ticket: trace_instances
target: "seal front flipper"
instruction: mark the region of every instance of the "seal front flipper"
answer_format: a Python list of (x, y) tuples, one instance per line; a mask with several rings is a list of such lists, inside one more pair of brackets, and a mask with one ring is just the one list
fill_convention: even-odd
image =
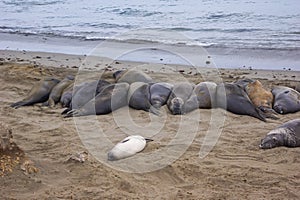
[[(72, 110), (70, 110), (65, 113), (63, 117), (63, 118), (67, 118), (71, 117), (76, 116), (76, 114), (78, 111), (74, 109)], [(67, 109), (64, 111), (65, 112)]]

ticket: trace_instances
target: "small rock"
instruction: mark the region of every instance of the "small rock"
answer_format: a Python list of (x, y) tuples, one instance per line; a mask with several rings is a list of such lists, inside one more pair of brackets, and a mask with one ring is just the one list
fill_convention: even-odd
[(82, 152), (80, 152), (73, 155), (71, 157), (66, 160), (66, 162), (68, 162), (73, 161), (82, 163), (85, 162), (86, 159), (87, 161), (88, 153), (84, 151)]

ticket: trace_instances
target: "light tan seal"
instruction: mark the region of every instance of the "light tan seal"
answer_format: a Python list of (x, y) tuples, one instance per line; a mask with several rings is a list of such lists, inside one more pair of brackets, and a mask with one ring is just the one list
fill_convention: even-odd
[(265, 116), (269, 118), (278, 119), (278, 118), (276, 115), (276, 113), (272, 108), (274, 98), (272, 93), (264, 88), (260, 81), (256, 80), (254, 82), (250, 82), (245, 86), (245, 90), (255, 107), (259, 108), (262, 112), (263, 111)]

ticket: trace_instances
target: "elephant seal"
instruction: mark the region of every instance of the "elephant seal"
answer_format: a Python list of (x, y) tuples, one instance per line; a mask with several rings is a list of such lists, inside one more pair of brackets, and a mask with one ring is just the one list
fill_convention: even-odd
[(183, 109), (185, 112), (186, 113), (190, 112), (198, 108), (203, 108), (207, 109), (212, 108), (215, 103), (214, 102), (216, 91), (217, 84), (213, 82), (203, 82), (201, 83), (200, 83), (195, 86), (193, 91), (190, 97), (186, 102), (184, 105), (184, 109)]
[(74, 87), (72, 95), (72, 100), (67, 109), (62, 112), (63, 115), (73, 109), (77, 109), (83, 106), (98, 94), (99, 94), (104, 87), (110, 84), (110, 83), (104, 80), (97, 80), (99, 81), (85, 82), (84, 82)]
[(43, 104), (47, 106), (54, 107), (55, 105), (55, 104), (59, 102), (64, 89), (68, 87), (69, 85), (73, 83), (74, 79), (74, 76), (72, 75), (68, 75), (61, 81), (56, 85), (53, 88), (49, 96), (49, 97), (48, 101)]
[(64, 117), (80, 116), (91, 115), (98, 115), (107, 114), (122, 107), (127, 105), (127, 95), (129, 88), (129, 84), (127, 83), (117, 83), (115, 84), (111, 84), (104, 86), (100, 93), (88, 102), (83, 106), (77, 109), (73, 109), (69, 111), (68, 111)]
[(117, 71), (113, 73), (113, 77), (117, 82), (121, 76), (126, 72), (128, 71), (126, 70), (117, 70)]
[(120, 72), (116, 75), (115, 73), (114, 76), (115, 78), (116, 76), (116, 82), (118, 83), (123, 82), (127, 82), (129, 84), (136, 82), (142, 82), (149, 83), (153, 82), (152, 78), (148, 75), (142, 71), (134, 69), (131, 69), (127, 70), (123, 71), (125, 72)]
[(260, 81), (257, 80), (249, 83), (245, 86), (245, 90), (255, 107), (259, 108), (263, 113), (264, 111), (264, 115), (269, 118), (278, 119), (277, 115), (276, 117), (276, 112), (272, 109), (273, 101), (274, 98), (272, 93), (271, 92), (264, 89)]
[(72, 100), (72, 96), (74, 84), (74, 82), (72, 83), (67, 87), (63, 90), (60, 100), (60, 102), (63, 108), (64, 107), (69, 107)]
[(295, 119), (287, 122), (273, 130), (268, 133), (266, 137), (262, 140), (260, 145), (258, 146), (262, 149), (268, 149), (281, 146), (292, 147), (300, 147), (300, 119)]
[(187, 82), (182, 82), (175, 84), (171, 93), (168, 99), (167, 104), (168, 108), (173, 115), (185, 114), (186, 113), (185, 106), (186, 101), (189, 99), (192, 93), (194, 88), (194, 84)]
[(250, 83), (256, 82), (255, 81), (255, 80), (248, 78), (243, 78), (245, 79), (240, 79), (233, 82), (234, 84), (238, 85), (245, 90), (246, 86)]
[(300, 83), (297, 83), (295, 86), (295, 90), (300, 93)]
[(166, 103), (173, 88), (173, 85), (169, 83), (163, 82), (158, 82), (160, 83), (155, 83), (150, 86), (150, 102), (153, 107), (157, 109), (161, 109), (159, 108), (161, 107), (166, 104)]
[(57, 79), (52, 77), (48, 77), (41, 80), (33, 86), (26, 98), (23, 99), (23, 100), (12, 104), (11, 107), (16, 108), (16, 109), (22, 106), (27, 106), (32, 105), (36, 103), (42, 103), (46, 101), (49, 97), (50, 93), (54, 86), (58, 84), (61, 81)]
[(231, 112), (235, 114), (244, 115), (248, 115), (259, 119), (263, 121), (266, 121), (265, 117), (259, 109), (255, 107), (249, 98), (247, 94), (242, 88), (242, 87), (236, 84), (232, 83), (222, 83), (217, 85), (216, 92), (216, 101), (217, 107), (219, 107)]
[(194, 93), (198, 96), (197, 97), (199, 104), (199, 108), (209, 109), (213, 107), (215, 103), (215, 99), (217, 84), (213, 82), (202, 82), (198, 84), (197, 84), (194, 89)]
[(274, 86), (271, 92), (274, 96), (274, 101), (273, 108), (277, 113), (281, 114), (294, 113), (300, 111), (300, 93), (293, 89), (288, 87), (282, 86)]
[(151, 139), (147, 139), (139, 135), (133, 135), (127, 137), (113, 147), (108, 153), (108, 159), (109, 161), (113, 161), (122, 159), (133, 156), (134, 155), (137, 153), (142, 151), (146, 146), (147, 142), (154, 141)]
[(127, 100), (130, 107), (138, 110), (142, 110), (153, 113), (154, 114), (159, 115), (159, 111), (151, 105), (150, 100), (150, 88), (151, 84), (146, 83), (142, 82), (135, 82), (130, 85), (128, 92)]

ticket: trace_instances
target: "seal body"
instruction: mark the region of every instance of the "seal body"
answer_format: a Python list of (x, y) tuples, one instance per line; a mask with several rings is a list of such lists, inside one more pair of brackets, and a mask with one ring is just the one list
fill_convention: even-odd
[(104, 80), (97, 80), (99, 81), (85, 82), (84, 82), (78, 85), (73, 89), (72, 98), (71, 97), (72, 100), (69, 106), (66, 110), (64, 110), (62, 114), (64, 114), (68, 112), (73, 109), (77, 109), (82, 107), (83, 106), (98, 94), (99, 94), (104, 87), (110, 84), (110, 83)]
[(140, 152), (145, 148), (147, 140), (143, 137), (139, 135), (133, 135), (127, 137), (120, 142), (115, 145), (108, 153), (108, 160), (113, 161), (126, 158), (134, 155), (139, 152)]
[(242, 89), (246, 90), (246, 86), (250, 83), (256, 82), (255, 81), (255, 80), (248, 78), (243, 78), (245, 79), (240, 79), (233, 82), (234, 84), (239, 85)]
[(116, 84), (111, 84), (104, 86), (104, 87), (100, 93), (88, 102), (83, 106), (77, 109), (74, 109), (66, 113), (65, 117), (77, 116), (92, 115), (98, 115), (107, 114), (122, 107), (127, 105), (127, 95), (129, 88), (129, 84), (127, 83), (118, 83)]
[(152, 106), (158, 109), (162, 106), (165, 105), (168, 99), (173, 88), (173, 85), (165, 82), (158, 82), (160, 83), (155, 83), (150, 86), (150, 102)]
[(258, 146), (263, 149), (268, 149), (281, 146), (292, 147), (300, 147), (300, 119), (296, 119), (287, 122), (273, 130), (268, 133), (266, 137), (262, 140), (260, 145)]
[(148, 75), (142, 71), (134, 69), (129, 69), (131, 70), (127, 70), (119, 72), (117, 71), (116, 73), (118, 74), (114, 74), (114, 77), (116, 77), (116, 82), (118, 83), (123, 82), (127, 82), (129, 84), (136, 82), (140, 82), (149, 83), (153, 82), (152, 78)]
[(217, 84), (213, 82), (203, 82), (201, 83), (200, 83), (195, 86), (193, 91), (189, 99), (185, 102), (184, 107), (185, 114), (186, 113), (190, 112), (198, 108), (212, 108), (212, 105), (216, 103), (214, 103), (215, 97)]
[(300, 111), (300, 93), (293, 89), (288, 87), (282, 86), (276, 86), (272, 88), (272, 93), (274, 96), (274, 101), (273, 108), (276, 112), (281, 114), (294, 113)]
[(278, 119), (277, 115), (276, 117), (276, 112), (272, 109), (273, 101), (274, 98), (272, 93), (263, 88), (263, 87), (260, 81), (257, 80), (249, 83), (245, 86), (245, 90), (254, 106), (258, 108), (263, 112), (264, 112), (264, 115), (269, 118)]
[(194, 93), (197, 95), (197, 99), (199, 103), (199, 108), (209, 109), (213, 107), (215, 103), (216, 90), (217, 84), (213, 82), (202, 82), (198, 84), (197, 84), (194, 89)]
[(63, 108), (64, 107), (69, 107), (72, 100), (72, 96), (73, 92), (74, 83), (71, 83), (70, 85), (63, 90), (60, 100), (60, 102)]
[(300, 93), (300, 83), (297, 83), (295, 86), (295, 90)]
[(185, 102), (189, 99), (193, 92), (194, 86), (194, 84), (187, 82), (181, 82), (176, 84), (175, 84), (171, 93), (168, 99), (167, 104), (168, 108), (173, 115), (184, 114), (186, 113)]
[(18, 108), (22, 106), (27, 106), (32, 105), (36, 103), (42, 103), (48, 100), (50, 93), (54, 86), (58, 84), (60, 81), (57, 79), (52, 77), (48, 77), (41, 80), (36, 84), (33, 86), (26, 98), (21, 101), (15, 103), (11, 105), (11, 107), (16, 108)]
[(216, 93), (216, 101), (217, 107), (219, 107), (231, 112), (235, 114), (244, 115), (248, 115), (259, 119), (263, 121), (266, 121), (265, 117), (259, 109), (255, 107), (249, 98), (247, 94), (243, 89), (243, 88), (236, 84), (232, 83), (222, 83), (217, 86)]
[(44, 104), (47, 105), (49, 105), (51, 107), (55, 106), (55, 104), (59, 102), (64, 89), (68, 87), (69, 85), (73, 83), (74, 79), (74, 76), (70, 75), (68, 75), (61, 81), (56, 85), (53, 88), (50, 93), (48, 101)]
[(150, 88), (151, 84), (146, 83), (142, 82), (135, 82), (131, 84), (129, 89), (127, 98), (128, 104), (130, 107), (138, 110), (143, 110), (149, 112), (151, 112), (155, 114), (159, 114), (159, 111), (153, 107), (152, 106), (150, 102)]

